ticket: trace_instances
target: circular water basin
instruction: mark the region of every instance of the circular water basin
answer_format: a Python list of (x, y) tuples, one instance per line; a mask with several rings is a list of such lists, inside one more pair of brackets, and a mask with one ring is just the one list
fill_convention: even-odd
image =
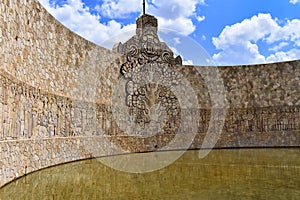
[[(204, 159), (198, 159), (199, 151), (195, 150), (186, 151), (176, 162), (162, 169), (147, 173), (128, 173), (112, 169), (98, 161), (100, 159), (92, 159), (74, 162), (60, 165), (38, 171), (18, 179), (4, 186), (0, 191), (0, 199), (28, 199), (32, 200), (39, 199), (65, 199), (160, 199), (196, 199), (194, 200), (204, 199), (300, 199), (300, 149), (295, 148), (291, 149), (233, 149), (213, 150)], [(162, 154), (171, 152), (154, 152), (150, 154)], [(131, 154), (118, 156), (123, 157), (133, 156)]]

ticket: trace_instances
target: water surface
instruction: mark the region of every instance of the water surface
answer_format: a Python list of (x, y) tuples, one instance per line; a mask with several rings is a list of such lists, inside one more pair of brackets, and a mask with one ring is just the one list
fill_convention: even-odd
[[(183, 156), (171, 165), (160, 170), (148, 173), (136, 174), (126, 173), (112, 169), (102, 164), (96, 159), (85, 160), (61, 165), (38, 171), (16, 180), (5, 186), (0, 191), (0, 200), (12, 199), (21, 200), (26, 199), (31, 200), (52, 199), (50, 200), (65, 199), (165, 199), (198, 199), (257, 199), (300, 199), (300, 149), (229, 149), (227, 150), (213, 150), (208, 156), (203, 159), (198, 158), (198, 151), (186, 151)], [(153, 154), (165, 153), (163, 152), (157, 152)]]

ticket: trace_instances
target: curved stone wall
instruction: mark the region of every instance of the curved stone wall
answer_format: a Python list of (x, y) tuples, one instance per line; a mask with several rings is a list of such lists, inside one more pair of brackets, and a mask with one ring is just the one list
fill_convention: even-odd
[[(73, 137), (79, 133), (70, 129), (70, 108), (75, 105), (85, 108), (81, 101), (106, 103), (110, 94), (112, 82), (117, 78), (118, 73), (113, 73), (123, 58), (119, 55), (96, 45), (84, 39), (67, 29), (54, 18), (35, 0), (0, 0), (0, 53), (0, 80), (1, 106), (0, 116), (1, 120), (0, 127), (0, 186), (24, 174), (49, 166), (65, 162), (86, 158), (92, 156), (82, 148), (82, 136)], [(84, 130), (89, 133), (85, 140), (96, 142), (88, 138), (90, 131)], [(70, 101), (70, 97), (78, 102)], [(94, 92), (94, 88), (99, 89)]]
[[(86, 40), (75, 34), (60, 23), (45, 10), (37, 0), (27, 0), (23, 1), (15, 0), (1, 0), (0, 12), (1, 14), (0, 23), (1, 26), (0, 35), (1, 68), (13, 76), (22, 81), (37, 88), (54, 93), (68, 96), (85, 97), (89, 96), (81, 90), (82, 85), (89, 86), (93, 81), (86, 82), (91, 77), (95, 80), (99, 79), (104, 84), (108, 86), (103, 88), (109, 88), (109, 83), (107, 80), (114, 79), (108, 75), (115, 75), (115, 73), (106, 73), (106, 70), (112, 70), (112, 66), (108, 69), (107, 66), (113, 65), (120, 59), (120, 55), (113, 53)], [(98, 91), (98, 94), (104, 94), (108, 91)], [(100, 97), (103, 101), (106, 97)]]
[[(119, 71), (121, 64), (125, 62), (125, 57), (91, 43), (73, 33), (58, 22), (35, 0), (16, 1), (10, 0), (0, 0), (0, 24), (1, 28), (0, 33), (0, 126), (0, 186), (18, 177), (36, 170), (61, 163), (87, 158), (121, 153), (111, 146), (115, 145), (131, 152), (153, 151), (159, 149), (174, 138), (174, 134), (158, 135), (147, 138), (138, 139), (123, 132), (118, 126), (112, 112), (111, 98), (114, 86), (120, 75)], [(182, 66), (177, 69), (190, 84), (197, 96), (200, 107), (197, 117), (194, 110), (184, 110), (198, 125), (197, 134), (190, 148), (200, 148), (209, 126), (211, 111), (213, 105), (207, 84), (214, 76), (207, 75), (212, 68), (219, 72), (224, 84), (226, 100), (220, 99), (214, 102), (227, 101), (226, 118), (221, 137), (216, 144), (215, 148), (234, 147), (281, 147), (300, 146), (300, 61), (287, 62), (252, 66), (204, 67), (190, 66)], [(188, 134), (194, 134), (189, 130), (184, 130), (184, 134), (180, 135), (179, 140), (183, 141)]]

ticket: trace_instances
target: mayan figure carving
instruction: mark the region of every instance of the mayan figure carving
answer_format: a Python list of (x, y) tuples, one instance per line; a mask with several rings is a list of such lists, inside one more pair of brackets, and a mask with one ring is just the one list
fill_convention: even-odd
[(134, 122), (142, 129), (138, 134), (143, 134), (143, 129), (155, 129), (155, 132), (164, 133), (174, 133), (178, 130), (180, 123), (181, 111), (178, 100), (172, 89), (176, 85), (180, 84), (181, 75), (175, 71), (177, 65), (182, 65), (182, 60), (180, 56), (174, 57), (173, 53), (167, 45), (159, 40), (157, 33), (157, 19), (151, 15), (143, 14), (137, 21), (137, 26), (136, 35), (123, 44), (115, 45), (114, 50), (127, 56), (127, 61), (120, 66), (120, 72), (126, 81), (125, 91), (126, 95), (125, 100), (128, 107), (130, 116), (134, 118)]

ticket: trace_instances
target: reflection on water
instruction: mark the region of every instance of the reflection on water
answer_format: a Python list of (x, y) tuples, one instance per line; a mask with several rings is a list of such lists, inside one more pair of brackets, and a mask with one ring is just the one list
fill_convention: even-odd
[(163, 169), (154, 172), (141, 174), (132, 174), (114, 170), (102, 164), (95, 159), (66, 164), (50, 168), (33, 173), (17, 180), (7, 185), (0, 190), (0, 200), (13, 199), (31, 199), (47, 199), (51, 200), (64, 199), (132, 199), (200, 199), (300, 199), (300, 149), (235, 149), (233, 150), (213, 150), (208, 156), (203, 159), (198, 159), (199, 151), (188, 151), (178, 160), (173, 164)]

